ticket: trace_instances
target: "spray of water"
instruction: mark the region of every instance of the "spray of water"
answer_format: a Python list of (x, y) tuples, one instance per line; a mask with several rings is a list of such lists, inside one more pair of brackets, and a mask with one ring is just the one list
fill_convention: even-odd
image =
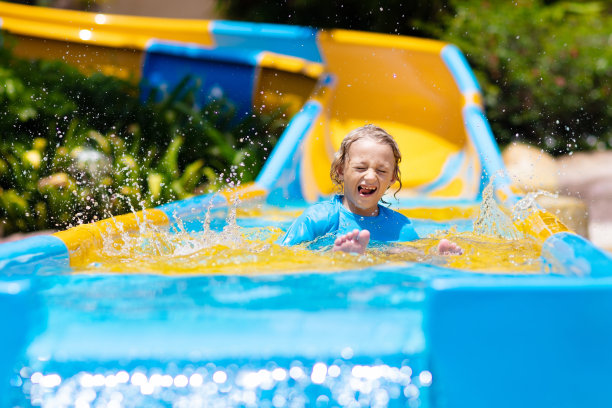
[[(299, 215), (296, 211), (240, 202), (239, 195), (232, 193), (240, 184), (229, 180), (222, 180), (231, 186), (214, 194), (228, 196), (229, 205), (221, 213), (211, 200), (207, 208), (195, 211), (189, 222), (197, 221), (202, 224), (195, 232), (186, 226), (186, 221), (174, 214), (172, 228), (160, 227), (146, 216), (138, 218), (138, 229), (130, 231), (116, 218), (110, 218), (115, 226), (103, 234), (104, 244), (99, 258), (90, 265), (96, 272), (143, 273), (157, 273), (238, 274), (314, 271), (333, 271), (360, 268), (370, 265), (399, 262), (421, 262), (437, 264), (465, 270), (493, 272), (513, 271), (538, 272), (541, 244), (519, 232), (513, 223), (537, 209), (536, 198), (547, 193), (531, 193), (517, 203), (511, 213), (499, 207), (493, 193), (493, 181), (485, 188), (473, 231), (459, 233), (453, 228), (430, 237), (401, 245), (411, 250), (392, 251), (373, 247), (365, 254), (359, 257), (348, 254), (309, 250), (306, 246), (282, 247), (274, 243), (283, 231), (275, 227), (240, 227), (238, 220), (253, 217), (263, 221), (257, 225), (265, 225), (265, 219), (290, 221)], [(464, 250), (464, 256), (444, 257), (437, 255), (436, 248), (440, 238), (448, 238), (457, 242)], [(213, 227), (211, 222), (221, 221), (223, 215), (223, 228)]]
[(534, 213), (540, 210), (540, 208), (537, 202), (537, 197), (544, 196), (552, 198), (558, 198), (558, 194), (547, 192), (549, 191), (537, 191), (535, 192), (529, 192), (513, 206), (512, 211), (512, 218), (514, 222), (518, 222), (524, 220)]
[(474, 223), (474, 232), (480, 235), (511, 240), (518, 240), (523, 238), (522, 234), (518, 231), (514, 225), (512, 218), (499, 207), (494, 196), (494, 176), (483, 191), (483, 198), (476, 221)]

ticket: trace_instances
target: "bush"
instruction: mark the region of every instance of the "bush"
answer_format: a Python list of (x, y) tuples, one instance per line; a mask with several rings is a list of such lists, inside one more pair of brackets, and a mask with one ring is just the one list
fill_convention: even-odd
[(237, 121), (231, 101), (216, 101), (203, 108), (198, 108), (193, 100), (197, 84), (188, 88), (188, 77), (169, 95), (157, 103), (153, 95), (148, 101), (140, 102), (137, 86), (129, 82), (97, 73), (87, 77), (73, 67), (59, 61), (28, 61), (17, 58), (6, 48), (0, 52), (0, 133), (0, 218), (3, 234), (44, 229), (62, 229), (76, 224), (104, 218), (144, 207), (151, 207), (219, 187), (223, 183), (253, 180), (286, 124), (285, 116), (280, 111), (267, 115), (253, 115), (242, 121)]
[(228, 18), (305, 25), (323, 28), (343, 28), (409, 35), (425, 35), (456, 44), (466, 55), (483, 89), (487, 114), (498, 142), (502, 145), (518, 140), (534, 144), (555, 155), (573, 151), (608, 148), (612, 146), (612, 93), (610, 81), (612, 77), (612, 24), (611, 5), (597, 2), (563, 2), (539, 0), (527, 0), (495, 2), (490, 0), (445, 0), (408, 2), (395, 0), (382, 3), (377, 1), (341, 2), (290, 0), (267, 0), (256, 2), (249, 0), (218, 0), (219, 8)]
[(322, 28), (342, 28), (356, 30), (374, 31), (395, 34), (419, 35), (419, 31), (415, 24), (416, 21), (432, 19), (446, 9), (447, 0), (390, 0), (383, 2), (377, 0), (343, 1), (338, 2), (326, 0), (217, 0), (217, 7), (222, 14), (232, 19), (260, 22), (292, 24)]
[(488, 117), (495, 135), (502, 145), (514, 140), (520, 140), (534, 144), (555, 155), (581, 150), (610, 147), (612, 143), (612, 84), (610, 80), (612, 76), (612, 17), (602, 3), (591, 2), (575, 3), (562, 2), (550, 4), (540, 0), (524, 0), (517, 2), (493, 2), (485, 0), (454, 1), (453, 6), (455, 12), (446, 16), (442, 25), (423, 24), (431, 33), (444, 40), (456, 44), (463, 50), (475, 71), (483, 90)]

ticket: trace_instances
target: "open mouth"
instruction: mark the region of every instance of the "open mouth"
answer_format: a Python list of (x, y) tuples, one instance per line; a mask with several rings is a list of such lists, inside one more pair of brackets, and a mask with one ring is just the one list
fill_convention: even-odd
[(378, 188), (374, 187), (358, 186), (358, 191), (360, 195), (364, 196), (368, 196), (374, 194)]

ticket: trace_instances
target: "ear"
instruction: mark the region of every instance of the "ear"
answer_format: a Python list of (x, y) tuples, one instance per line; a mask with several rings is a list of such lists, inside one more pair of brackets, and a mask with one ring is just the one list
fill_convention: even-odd
[(395, 175), (395, 172), (392, 178), (388, 187), (386, 188), (388, 189), (397, 181), (398, 181)]
[(336, 172), (338, 175), (340, 180), (343, 181), (344, 175), (344, 166), (340, 164), (336, 166)]

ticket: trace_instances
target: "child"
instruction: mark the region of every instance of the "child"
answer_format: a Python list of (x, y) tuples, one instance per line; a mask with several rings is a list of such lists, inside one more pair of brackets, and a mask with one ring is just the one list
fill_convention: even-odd
[[(401, 155), (394, 139), (384, 130), (373, 125), (366, 125), (352, 131), (344, 138), (331, 166), (330, 176), (333, 182), (343, 190), (343, 195), (336, 195), (329, 201), (318, 203), (310, 207), (293, 223), (280, 241), (280, 245), (293, 245), (309, 241), (331, 233), (337, 235), (332, 250), (355, 253), (363, 253), (371, 239), (385, 242), (414, 240), (419, 238), (410, 220), (403, 215), (379, 204), (387, 189), (396, 181), (399, 185), (397, 192), (401, 189), (401, 182), (399, 166)], [(462, 254), (461, 248), (447, 240), (441, 240), (438, 246), (439, 254)]]

